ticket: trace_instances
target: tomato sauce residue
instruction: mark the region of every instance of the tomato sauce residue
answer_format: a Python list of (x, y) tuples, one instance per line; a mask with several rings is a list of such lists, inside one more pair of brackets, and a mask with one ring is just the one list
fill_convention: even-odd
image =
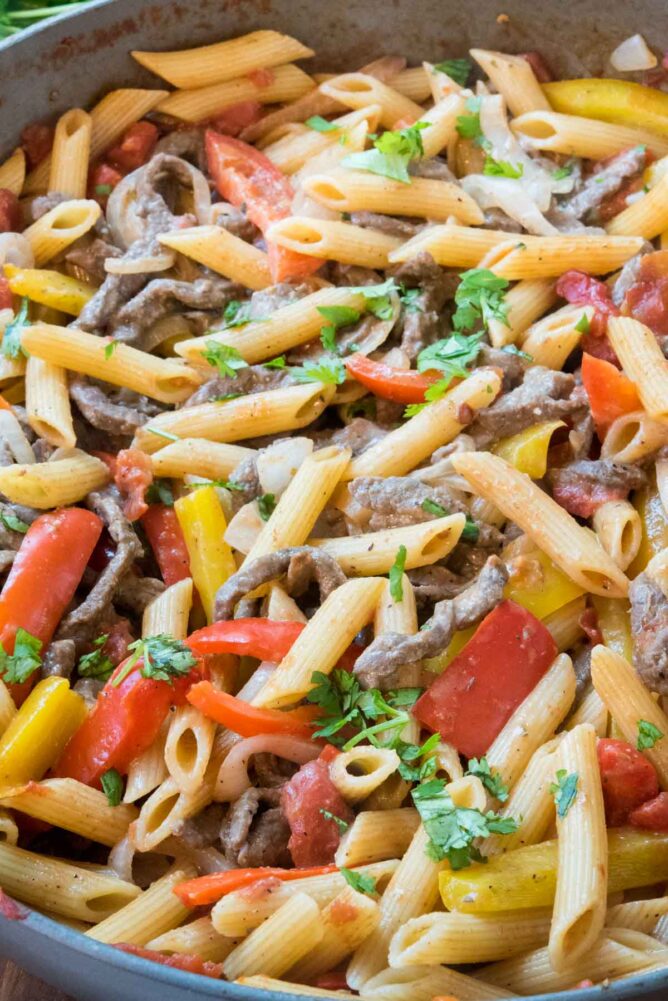
[(334, 899), (328, 908), (331, 922), (335, 925), (343, 925), (356, 919), (359, 913), (358, 908), (353, 904), (349, 902)]
[(115, 943), (114, 947), (126, 953), (158, 963), (165, 966), (205, 976), (214, 979), (221, 979), (223, 975), (223, 964), (202, 960), (198, 955), (177, 953), (170, 955), (166, 955), (155, 950), (147, 949), (125, 943)]
[(9, 920), (18, 921), (24, 920), (27, 916), (27, 911), (23, 910), (13, 899), (6, 895), (4, 891), (0, 888), (0, 913), (5, 918)]
[(239, 890), (239, 894), (247, 901), (253, 901), (258, 902), (277, 890), (281, 886), (283, 881), (275, 877), (269, 877), (255, 881)]
[(251, 71), (246, 75), (257, 88), (264, 88), (269, 86), (275, 81), (275, 75), (272, 70), (265, 68), (262, 68)]
[(668, 334), (668, 251), (664, 250), (645, 255), (641, 259), (635, 280), (626, 293), (622, 307), (622, 312), (645, 324), (656, 334), (663, 335)]

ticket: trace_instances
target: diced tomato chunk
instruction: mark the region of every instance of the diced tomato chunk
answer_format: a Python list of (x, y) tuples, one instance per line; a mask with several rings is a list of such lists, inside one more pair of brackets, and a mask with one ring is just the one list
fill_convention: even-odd
[(101, 162), (93, 166), (89, 172), (87, 193), (89, 198), (95, 199), (104, 209), (110, 194), (123, 177), (123, 174), (107, 163)]
[(632, 811), (628, 819), (632, 826), (659, 832), (668, 832), (668, 792), (661, 792), (654, 798), (644, 803)]
[(611, 738), (603, 738), (597, 742), (597, 752), (608, 826), (619, 826), (625, 823), (633, 810), (657, 795), (659, 788), (657, 773), (652, 764), (643, 754), (624, 741)]
[(150, 157), (157, 142), (159, 133), (155, 125), (147, 121), (138, 121), (128, 128), (121, 138), (118, 144), (107, 151), (106, 158), (112, 165), (127, 173), (132, 171), (145, 164)]
[(209, 120), (209, 125), (218, 132), (230, 136), (236, 137), (246, 128), (260, 120), (263, 112), (263, 106), (257, 101), (246, 101), (226, 108)]
[(150, 457), (139, 449), (130, 448), (120, 451), (116, 458), (116, 469), (114, 477), (117, 486), (126, 499), (123, 506), (124, 515), (131, 521), (135, 521), (148, 511), (148, 505), (145, 500), (145, 493), (153, 480), (152, 467)]
[(8, 189), (0, 188), (0, 232), (18, 232), (21, 226), (21, 213), (17, 197)]
[(53, 126), (42, 123), (32, 123), (24, 128), (21, 133), (21, 143), (26, 156), (28, 169), (31, 170), (38, 166), (48, 155), (52, 149), (55, 131)]
[(570, 513), (581, 518), (590, 518), (600, 506), (610, 501), (625, 499), (628, 493), (627, 489), (615, 487), (600, 483), (591, 484), (587, 483), (555, 483), (553, 487), (553, 499), (562, 507)]
[(8, 281), (4, 276), (0, 276), (0, 309), (13, 309), (13, 296)]
[(288, 846), (295, 865), (301, 867), (332, 862), (340, 840), (340, 834), (337, 824), (323, 815), (322, 810), (326, 810), (342, 820), (352, 822), (354, 814), (331, 781), (328, 763), (320, 758), (304, 764), (284, 787), (281, 798), (281, 805), (291, 830)]
[(556, 283), (557, 294), (571, 303), (577, 305), (590, 305), (596, 310), (588, 332), (581, 340), (582, 349), (594, 356), (608, 361), (620, 367), (615, 354), (606, 336), (608, 316), (619, 315), (619, 310), (612, 301), (610, 288), (604, 283), (583, 272), (572, 270), (564, 273)]
[(663, 250), (642, 256), (640, 260), (635, 280), (626, 293), (622, 307), (622, 312), (645, 324), (656, 334), (663, 335), (668, 334), (668, 250)]

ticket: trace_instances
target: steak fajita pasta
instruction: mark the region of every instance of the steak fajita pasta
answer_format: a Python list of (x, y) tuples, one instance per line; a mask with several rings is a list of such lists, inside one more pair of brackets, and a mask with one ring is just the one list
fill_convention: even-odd
[(539, 54), (486, 51), (411, 67), (392, 54), (336, 74), (310, 71), (311, 48), (276, 30), (262, 30), (193, 50), (132, 53), (156, 78), (155, 88), (113, 90), (96, 104), (29, 127), (0, 168), (0, 882), (1, 891), (100, 942), (193, 973), (292, 994), (340, 998), (475, 1001), (564, 990), (668, 967), (668, 248), (668, 77), (663, 69), (616, 79), (556, 80)]

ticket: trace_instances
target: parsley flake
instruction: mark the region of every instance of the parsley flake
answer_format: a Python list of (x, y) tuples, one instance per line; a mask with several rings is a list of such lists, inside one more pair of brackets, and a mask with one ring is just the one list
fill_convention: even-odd
[(481, 139), (483, 135), (480, 122), (480, 116), (481, 100), (478, 96), (466, 100), (466, 108), (469, 113), (465, 115), (458, 116), (456, 120), (456, 130), (461, 138), (477, 141)]
[(533, 361), (533, 356), (530, 354), (521, 350), (514, 344), (510, 344), (502, 347), (501, 350), (508, 354), (516, 355), (517, 356), (528, 362)]
[(116, 340), (111, 340), (105, 345), (104, 350), (104, 356), (105, 360), (109, 360), (118, 346), (120, 342)]
[(263, 322), (264, 317), (256, 317), (252, 315), (252, 305), (250, 300), (246, 301), (231, 300), (226, 306), (223, 312), (223, 325), (221, 329), (230, 329), (236, 327), (242, 326), (250, 322)]
[(269, 360), (262, 363), (263, 366), (272, 369), (284, 369), (286, 366), (286, 355), (281, 355)]
[(372, 877), (359, 872), (342, 867), (339, 871), (344, 877), (346, 881), (352, 888), (358, 892), (372, 896), (377, 893), (376, 886), (376, 882)]
[(340, 833), (344, 833), (349, 827), (349, 823), (341, 818), (332, 813), (328, 810), (324, 808), (320, 808), (319, 812), (327, 819), (335, 823)]
[(344, 306), (332, 306), (328, 307), (317, 307), (317, 311), (329, 322), (321, 329), (320, 338), (324, 348), (333, 354), (339, 354), (339, 349), (336, 342), (336, 331), (340, 327), (355, 323), (360, 317), (360, 312), (352, 307)]
[(17, 532), (24, 534), (27, 532), (30, 526), (19, 518), (11, 513), (0, 513), (0, 521), (8, 530)]
[(468, 59), (462, 58), (460, 59), (452, 59), (444, 60), (434, 65), (434, 69), (439, 72), (443, 72), (462, 87), (466, 86), (470, 74), (473, 67), (471, 63)]
[[(397, 737), (410, 718), (407, 710), (413, 705), (423, 690), (415, 688), (404, 689), (383, 693), (376, 689), (363, 690), (356, 677), (349, 672), (336, 669), (329, 675), (315, 671), (310, 679), (314, 686), (306, 697), (307, 701), (320, 707), (322, 712), (316, 723), (319, 729), (313, 733), (314, 738), (326, 738), (329, 742), (348, 750), (365, 740), (377, 746), (377, 734), (395, 732)], [(340, 731), (349, 727), (358, 731), (348, 739), (340, 735)]]
[(419, 372), (423, 372), (437, 369), (443, 372), (448, 386), (454, 377), (464, 378), (468, 376), (470, 367), (474, 364), (478, 356), (483, 335), (482, 333), (467, 335), (455, 331), (450, 337), (438, 340), (421, 351), (417, 358), (417, 368)]
[(248, 366), (237, 349), (208, 338), (205, 343), (205, 349), (202, 353), (203, 358), (213, 367), (217, 369), (220, 377), (237, 378), (237, 371)]
[(476, 268), (467, 270), (460, 275), (460, 282), (455, 293), (454, 300), (457, 308), (452, 318), (453, 327), (458, 331), (470, 330), (480, 319), (486, 326), (493, 318), (507, 325), (507, 307), (504, 294), (509, 285), (508, 280), (497, 276), (487, 269)]
[(399, 288), (399, 298), (406, 312), (425, 312), (419, 302), (423, 294), (423, 290), (419, 288), (407, 288), (402, 284)]
[(110, 195), (112, 191), (112, 186), (109, 184), (99, 184), (95, 186), (95, 194), (99, 196), (104, 197)]
[(320, 115), (314, 115), (305, 120), (306, 126), (318, 132), (324, 133), (328, 132), (337, 131), (341, 126), (329, 121)]
[(196, 663), (196, 659), (190, 650), (182, 641), (174, 639), (164, 634), (137, 640), (128, 646), (128, 650), (134, 652), (121, 672), (110, 682), (115, 688), (125, 679), (139, 660), (143, 658), (143, 664), (140, 672), (143, 677), (158, 681), (165, 681), (172, 684), (175, 677), (182, 677), (187, 675)]
[(586, 313), (583, 313), (577, 324), (575, 326), (575, 330), (584, 334), (588, 334), (590, 330), (590, 322), (588, 317)]
[(182, 439), (178, 435), (153, 427), (145, 426), (144, 430), (172, 442), (180, 441)]
[(375, 285), (351, 287), (349, 291), (361, 294), (365, 301), (365, 306), (368, 312), (382, 320), (391, 320), (394, 315), (394, 306), (390, 297), (391, 293), (396, 292), (397, 288), (395, 281), (391, 278), (383, 283)]
[(523, 176), (524, 167), (521, 163), (516, 166), (507, 161), (498, 161), (488, 154), (485, 157), (483, 169), (483, 174), (489, 176), (498, 176), (513, 179), (517, 179)]
[[(438, 763), (433, 753), (441, 740), (440, 733), (435, 733), (424, 742), (421, 746), (407, 743), (399, 739), (393, 742), (392, 747), (402, 760), (397, 769), (402, 778), (408, 781), (423, 781), (433, 776), (437, 769)], [(419, 762), (415, 766), (412, 762)]]
[(258, 509), (261, 519), (265, 522), (269, 520), (276, 506), (275, 494), (268, 493), (259, 497), (257, 501)]
[(505, 785), (501, 776), (498, 772), (491, 769), (486, 757), (469, 759), (466, 774), (478, 777), (489, 793), (501, 802), (505, 802), (508, 798), (509, 794), (508, 787)]
[(403, 590), (402, 579), (405, 568), (407, 553), (406, 545), (401, 544), (399, 548), (393, 564), (389, 571), (389, 576), (390, 594), (394, 601), (399, 602), (403, 601)]
[(329, 357), (316, 361), (305, 361), (302, 367), (293, 368), (292, 373), (297, 382), (303, 383), (316, 382), (339, 385), (345, 381), (346, 371), (344, 364), (339, 358)]
[(569, 810), (576, 799), (579, 777), (577, 773), (568, 774), (565, 769), (559, 769), (556, 774), (557, 782), (550, 785), (549, 790), (553, 795), (559, 818), (565, 818)]
[(243, 485), (231, 480), (217, 479), (210, 480), (194, 481), (187, 484), (190, 489), (196, 489), (213, 486), (218, 488), (222, 488), (233, 491), (242, 491), (245, 489)]
[(21, 301), (21, 305), (19, 310), (15, 317), (7, 324), (4, 331), (1, 348), (3, 356), (14, 359), (18, 358), (20, 354), (25, 354), (21, 346), (21, 336), (23, 331), (30, 323), (28, 316), (29, 301), (27, 297), (23, 297)]
[(413, 160), (418, 159), (425, 154), (420, 131), (428, 127), (428, 123), (419, 121), (404, 129), (385, 132), (374, 140), (374, 149), (350, 155), (342, 161), (342, 166), (370, 172), (396, 180), (402, 183), (409, 184), (411, 180), (407, 167)]
[(566, 165), (557, 168), (552, 174), (553, 180), (560, 180), (565, 178), (571, 176), (573, 170), (572, 166)]
[(426, 512), (434, 515), (437, 517), (446, 517), (449, 513), (449, 511), (431, 498), (425, 498), (420, 507)]
[(160, 503), (166, 506), (170, 507), (174, 505), (174, 499), (172, 490), (168, 480), (157, 478), (150, 485), (145, 493), (145, 501), (150, 504), (155, 504)]
[(105, 794), (109, 805), (113, 807), (120, 805), (123, 794), (123, 780), (120, 774), (114, 767), (101, 774), (100, 781), (102, 790)]
[(20, 626), (16, 633), (13, 652), (11, 655), (6, 653), (2, 644), (0, 642), (0, 675), (5, 682), (11, 684), (20, 684), (26, 681), (42, 664), (40, 653), (43, 643)]
[(114, 666), (111, 660), (103, 651), (104, 646), (109, 637), (109, 634), (104, 634), (97, 637), (93, 642), (93, 650), (87, 654), (80, 657), (77, 666), (78, 674), (83, 677), (96, 678), (102, 681), (107, 681), (113, 672)]
[(658, 741), (664, 737), (664, 734), (654, 725), (651, 722), (640, 719), (638, 725), (638, 735), (636, 744), (636, 748), (640, 751), (653, 748)]

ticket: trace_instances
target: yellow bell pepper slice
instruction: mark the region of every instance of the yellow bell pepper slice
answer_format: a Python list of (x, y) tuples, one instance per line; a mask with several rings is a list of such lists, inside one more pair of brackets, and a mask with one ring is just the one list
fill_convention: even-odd
[(199, 487), (175, 501), (174, 509), (184, 536), (190, 559), (191, 575), (202, 602), (209, 624), (213, 621), (215, 598), (218, 589), (237, 569), (231, 548), (223, 539), (228, 525), (214, 486)]
[(0, 739), (0, 786), (5, 787), (23, 784), (31, 780), (39, 780), (49, 768), (55, 764), (68, 741), (83, 722), (87, 712), (84, 700), (70, 689), (68, 680), (57, 677), (48, 677), (38, 683), (11, 721)]
[(20, 268), (7, 263), (4, 267), (5, 276), (8, 280), (11, 291), (15, 294), (26, 297), (33, 301), (76, 317), (96, 292), (96, 288), (69, 276), (51, 270)]
[(660, 90), (624, 80), (597, 78), (587, 78), (553, 82), (543, 85), (544, 92), (553, 109), (558, 112), (603, 120), (609, 122), (648, 129), (660, 135), (668, 135), (668, 95)]
[(592, 595), (591, 599), (597, 614), (598, 624), (602, 634), (605, 645), (628, 660), (632, 662), (633, 647), (630, 622), (630, 609), (629, 602), (624, 599), (613, 599)]
[(552, 436), (555, 430), (566, 425), (562, 421), (550, 421), (536, 424), (515, 435), (501, 439), (492, 449), (493, 452), (508, 462), (521, 472), (526, 474), (533, 479), (540, 479), (546, 474), (548, 452)]
[(668, 546), (668, 519), (658, 492), (655, 477), (651, 483), (637, 492), (633, 502), (641, 518), (642, 530), (642, 538), (638, 553), (627, 571), (628, 576), (633, 579), (644, 570), (651, 558)]
[(455, 632), (447, 648), (440, 654), (435, 657), (424, 660), (424, 666), (427, 671), (439, 674), (449, 666), (452, 661), (468, 642), (471, 638), (478, 627), (474, 625), (466, 629)]
[(553, 612), (586, 592), (564, 574), (550, 559), (544, 552), (537, 549), (526, 554), (525, 560), (532, 561), (536, 572), (517, 574), (509, 580), (504, 590), (504, 597), (513, 600), (527, 609), (539, 619), (544, 619)]

